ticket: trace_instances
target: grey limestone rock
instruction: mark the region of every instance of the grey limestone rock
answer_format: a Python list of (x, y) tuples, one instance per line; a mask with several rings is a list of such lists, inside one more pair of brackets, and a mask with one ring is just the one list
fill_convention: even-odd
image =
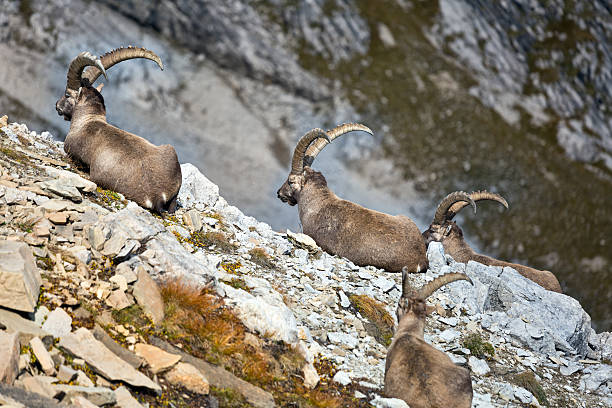
[(464, 271), (473, 280), (473, 286), (466, 282), (459, 282), (441, 289), (455, 304), (468, 309), (471, 314), (482, 314), (482, 324), (484, 328), (496, 327), (509, 333), (511, 337), (515, 338), (533, 350), (545, 353), (552, 353), (557, 349), (569, 352), (575, 352), (583, 356), (589, 352), (588, 341), (591, 332), (590, 317), (582, 308), (578, 301), (566, 295), (548, 291), (521, 275), (512, 268), (491, 267), (471, 261), (466, 265), (454, 262), (449, 265), (444, 261), (442, 245), (433, 241), (429, 246), (428, 253), (435, 255), (434, 262), (430, 264), (429, 274)]
[(178, 200), (184, 207), (192, 207), (200, 211), (208, 207), (213, 207), (219, 198), (219, 188), (207, 178), (191, 163), (181, 164), (182, 180), (182, 184), (178, 196)]

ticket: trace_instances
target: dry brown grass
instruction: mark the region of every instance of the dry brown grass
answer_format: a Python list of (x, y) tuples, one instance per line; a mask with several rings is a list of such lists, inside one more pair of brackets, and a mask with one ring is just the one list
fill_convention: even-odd
[(251, 261), (265, 268), (272, 269), (276, 267), (276, 265), (272, 259), (263, 248), (255, 247), (248, 252), (251, 257)]
[(224, 303), (222, 299), (207, 289), (181, 280), (172, 279), (162, 283), (161, 290), (166, 309), (166, 317), (164, 325), (170, 335), (188, 343), (191, 348), (203, 357), (214, 363), (223, 365), (231, 371), (240, 376), (249, 380), (256, 379), (267, 383), (274, 380), (274, 360), (261, 350), (257, 350), (244, 342), (247, 329), (234, 314)]
[(393, 334), (394, 321), (392, 317), (387, 311), (382, 303), (366, 295), (350, 295), (349, 299), (354, 307), (368, 320), (369, 324), (364, 324), (366, 331), (376, 339), (380, 343), (386, 346), (390, 345)]
[(260, 337), (263, 341), (261, 346), (253, 345), (245, 343), (245, 335), (248, 330), (218, 296), (208, 289), (182, 280), (172, 279), (161, 283), (160, 287), (166, 308), (166, 318), (164, 322), (163, 334), (174, 343), (181, 343), (184, 349), (197, 357), (222, 366), (239, 377), (272, 393), (278, 406), (334, 408), (341, 407), (362, 407), (364, 403), (353, 398), (354, 391), (340, 389), (331, 383), (331, 378), (323, 374), (327, 380), (313, 390), (309, 390), (304, 387), (301, 368), (306, 364), (302, 357), (284, 343)]

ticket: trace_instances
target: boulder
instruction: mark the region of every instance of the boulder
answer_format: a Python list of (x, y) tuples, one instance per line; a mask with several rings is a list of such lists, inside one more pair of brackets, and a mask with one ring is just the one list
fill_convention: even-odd
[(115, 390), (116, 404), (118, 408), (143, 408), (143, 406), (133, 397), (129, 391), (125, 386), (121, 386)]
[(97, 406), (114, 404), (117, 401), (113, 390), (105, 387), (88, 387), (72, 385), (60, 384), (52, 386), (56, 391), (65, 393), (64, 400), (71, 401), (73, 398), (82, 397), (86, 399)]
[(202, 212), (207, 207), (213, 207), (219, 198), (219, 187), (207, 178), (193, 165), (189, 163), (181, 164), (182, 180), (182, 184), (178, 196), (178, 200), (183, 207), (193, 207)]
[(472, 261), (467, 264), (454, 262), (446, 263), (442, 246), (439, 242), (433, 242), (429, 244), (430, 267), (426, 275), (432, 276), (452, 272), (466, 273), (473, 280), (474, 286), (465, 281), (457, 282), (440, 289), (437, 294), (444, 293), (457, 307), (467, 309), (471, 315), (482, 314), (481, 324), (483, 328), (495, 328), (508, 331), (509, 335), (534, 351), (552, 355), (557, 349), (585, 356), (589, 351), (588, 340), (591, 333), (591, 320), (588, 314), (583, 310), (578, 301), (566, 295), (546, 290), (509, 267), (488, 266)]
[(35, 263), (31, 250), (28, 245), (22, 242), (12, 241), (0, 241), (0, 305), (12, 309), (28, 312), (34, 312), (38, 299), (41, 282), (42, 284), (40, 273)]

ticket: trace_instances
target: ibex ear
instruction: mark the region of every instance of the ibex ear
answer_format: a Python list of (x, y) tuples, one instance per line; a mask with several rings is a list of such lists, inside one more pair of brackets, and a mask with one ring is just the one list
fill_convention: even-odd
[(97, 91), (100, 92), (101, 92), (103, 87), (104, 87), (104, 83), (100, 83), (96, 88)]

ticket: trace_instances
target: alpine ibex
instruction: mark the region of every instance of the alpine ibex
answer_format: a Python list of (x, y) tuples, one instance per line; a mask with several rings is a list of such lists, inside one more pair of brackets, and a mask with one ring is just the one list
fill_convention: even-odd
[(412, 408), (470, 408), (473, 394), (470, 373), (466, 368), (455, 365), (447, 355), (424, 341), (424, 331), (427, 308), (425, 301), (432, 293), (444, 285), (457, 280), (471, 281), (467, 275), (459, 273), (449, 273), (438, 277), (424, 286), (417, 292), (409, 288), (405, 268), (402, 272), (403, 284), (403, 292), (398, 305), (397, 312), (398, 326), (386, 356), (384, 393), (387, 397), (403, 399)]
[[(80, 53), (71, 63), (68, 71), (65, 95), (55, 104), (58, 114), (71, 121), (70, 130), (65, 140), (64, 149), (69, 156), (85, 164), (89, 169), (91, 179), (101, 187), (117, 191), (142, 206), (160, 213), (165, 210), (172, 212), (176, 209), (176, 198), (182, 182), (181, 168), (174, 148), (169, 145), (155, 146), (141, 137), (120, 129), (107, 123), (104, 100), (100, 92), (101, 87), (97, 89), (92, 86), (101, 73), (106, 76), (105, 70), (122, 61), (134, 58), (146, 58), (154, 61), (163, 69), (162, 61), (153, 52), (142, 48), (129, 47), (114, 50), (104, 55), (99, 59), (87, 52)], [(84, 72), (87, 66), (93, 67)]]
[(292, 206), (297, 204), (304, 233), (312, 237), (321, 248), (329, 253), (344, 257), (361, 266), (370, 265), (393, 272), (399, 272), (406, 265), (411, 272), (425, 271), (428, 267), (425, 244), (420, 232), (414, 222), (405, 216), (393, 216), (363, 207), (359, 205), (339, 198), (328, 187), (325, 177), (319, 172), (312, 170), (310, 166), (317, 155), (332, 140), (348, 132), (359, 130), (372, 134), (371, 129), (359, 124), (343, 124), (327, 132), (317, 128), (310, 131), (300, 139), (294, 151), (290, 174), (277, 193), (278, 198)]
[[(450, 255), (455, 261), (465, 263), (471, 260), (490, 266), (511, 267), (524, 276), (548, 290), (562, 293), (558, 279), (549, 271), (544, 271), (513, 263), (502, 261), (483, 255), (475, 253), (465, 240), (461, 228), (452, 220), (457, 213), (467, 205), (462, 195), (466, 193), (455, 192), (446, 196), (438, 206), (433, 220), (428, 230), (424, 231), (423, 235), (427, 244), (432, 241), (437, 241), (442, 243), (446, 254)], [(508, 208), (506, 200), (499, 195), (485, 191), (474, 192), (469, 195), (474, 202), (482, 200), (493, 200)]]

